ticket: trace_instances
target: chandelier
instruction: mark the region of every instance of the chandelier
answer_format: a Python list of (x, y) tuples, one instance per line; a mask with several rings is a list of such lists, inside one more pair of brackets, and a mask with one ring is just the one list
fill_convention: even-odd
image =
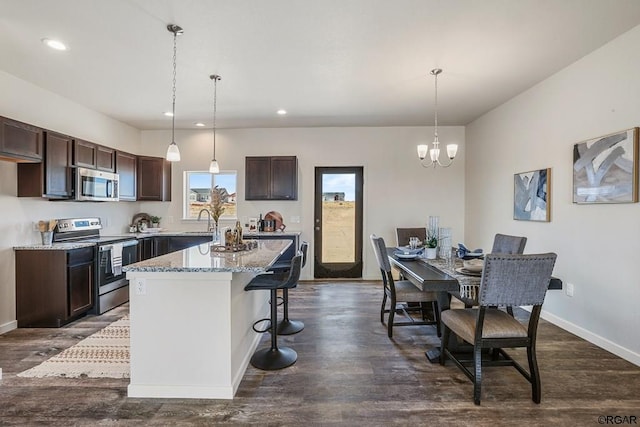
[(176, 57), (177, 47), (176, 40), (178, 35), (182, 35), (184, 31), (181, 27), (170, 23), (167, 27), (169, 32), (173, 33), (173, 37), (174, 41), (173, 46), (173, 78), (172, 82), (173, 86), (172, 91), (172, 141), (167, 150), (166, 156), (166, 160), (173, 162), (181, 160), (179, 149), (175, 141), (175, 110), (176, 88)]
[[(442, 69), (438, 68), (431, 70), (430, 74), (435, 76), (435, 134), (431, 150), (427, 144), (421, 144), (417, 146), (418, 156), (423, 167), (437, 167), (435, 166), (447, 167), (451, 165), (457, 153), (458, 148), (457, 144), (448, 144), (446, 147), (447, 151), (447, 155), (449, 159), (448, 163), (444, 164), (439, 160), (440, 152), (438, 134), (438, 75), (442, 73)], [(430, 160), (426, 163), (424, 161), (427, 155), (428, 152)]]

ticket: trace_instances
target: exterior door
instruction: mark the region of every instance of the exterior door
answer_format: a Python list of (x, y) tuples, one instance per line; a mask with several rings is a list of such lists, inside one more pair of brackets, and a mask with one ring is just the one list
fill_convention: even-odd
[(314, 278), (362, 278), (362, 251), (363, 221), (362, 217), (363, 173), (363, 167), (316, 167), (315, 172), (315, 207), (314, 230)]

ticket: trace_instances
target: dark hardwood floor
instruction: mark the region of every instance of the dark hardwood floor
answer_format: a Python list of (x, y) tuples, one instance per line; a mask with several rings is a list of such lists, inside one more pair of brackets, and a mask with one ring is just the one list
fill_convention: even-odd
[[(280, 343), (294, 348), (298, 353), (298, 362), (282, 371), (264, 372), (249, 366), (234, 400), (142, 399), (127, 398), (127, 379), (19, 378), (17, 374), (40, 363), (127, 313), (127, 307), (121, 307), (99, 316), (90, 316), (58, 329), (18, 329), (0, 336), (0, 366), (4, 374), (0, 386), (0, 425), (246, 425), (411, 425), (599, 425), (599, 417), (634, 417), (640, 423), (640, 368), (544, 321), (539, 326), (538, 353), (542, 379), (542, 404), (532, 403), (529, 383), (512, 368), (489, 368), (484, 372), (482, 406), (473, 405), (471, 383), (450, 361), (445, 367), (427, 362), (423, 351), (440, 343), (432, 326), (400, 327), (395, 329), (393, 341), (387, 337), (386, 329), (379, 321), (381, 284), (361, 282), (305, 282), (290, 292), (290, 318), (304, 320), (306, 328), (297, 335), (279, 338)], [(264, 334), (261, 346), (268, 346), (269, 335)], [(516, 315), (527, 317), (521, 309)]]

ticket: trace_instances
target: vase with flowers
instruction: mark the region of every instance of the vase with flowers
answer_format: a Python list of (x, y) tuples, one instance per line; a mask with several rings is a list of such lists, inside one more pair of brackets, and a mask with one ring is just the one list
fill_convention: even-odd
[(217, 185), (211, 189), (210, 196), (210, 200), (208, 208), (211, 214), (211, 216), (214, 222), (213, 240), (218, 242), (220, 241), (219, 224), (218, 224), (220, 216), (224, 213), (224, 200), (222, 191)]
[(425, 241), (425, 253), (427, 259), (436, 259), (437, 255), (438, 238), (437, 234), (430, 230), (427, 230), (427, 235)]

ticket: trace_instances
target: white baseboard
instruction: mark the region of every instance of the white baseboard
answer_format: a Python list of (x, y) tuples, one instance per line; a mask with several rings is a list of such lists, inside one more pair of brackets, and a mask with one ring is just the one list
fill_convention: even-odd
[(4, 333), (8, 332), (17, 328), (17, 320), (14, 320), (1, 325), (0, 326), (0, 335), (4, 334)]
[(640, 354), (636, 353), (613, 342), (596, 334), (561, 318), (542, 309), (541, 317), (545, 320), (594, 344), (630, 362), (640, 367)]

